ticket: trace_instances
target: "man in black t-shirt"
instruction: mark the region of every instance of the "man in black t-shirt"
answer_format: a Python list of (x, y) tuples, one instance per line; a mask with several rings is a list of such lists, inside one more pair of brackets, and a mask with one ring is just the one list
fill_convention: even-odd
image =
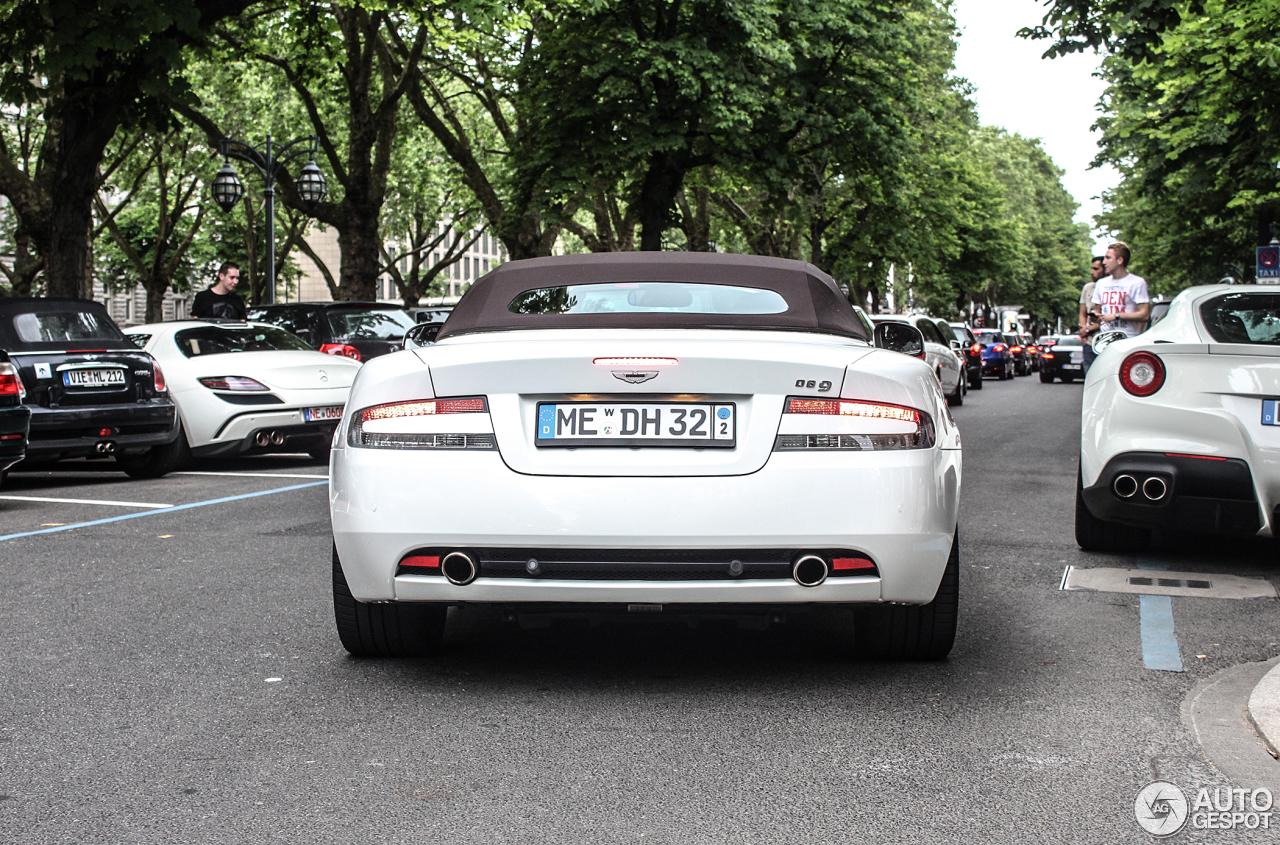
[(190, 316), (198, 318), (218, 318), (247, 321), (247, 311), (242, 299), (234, 291), (239, 281), (239, 266), (232, 262), (224, 262), (219, 269), (217, 282), (208, 289), (200, 292), (194, 298)]

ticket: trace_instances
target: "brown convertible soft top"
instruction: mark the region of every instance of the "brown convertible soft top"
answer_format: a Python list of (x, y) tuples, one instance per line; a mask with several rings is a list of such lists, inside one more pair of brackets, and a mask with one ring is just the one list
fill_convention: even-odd
[[(468, 333), (537, 329), (594, 328), (707, 329), (759, 329), (826, 333), (870, 341), (870, 337), (832, 278), (809, 263), (794, 260), (734, 254), (668, 252), (627, 252), (571, 255), (521, 260), (503, 264), (477, 281), (462, 297), (438, 334), (437, 340)], [(636, 313), (518, 314), (507, 308), (520, 293), (541, 288), (600, 283), (627, 283), (631, 282), (682, 282), (722, 285), (771, 290), (781, 295), (789, 307), (778, 314), (715, 314), (664, 312)]]

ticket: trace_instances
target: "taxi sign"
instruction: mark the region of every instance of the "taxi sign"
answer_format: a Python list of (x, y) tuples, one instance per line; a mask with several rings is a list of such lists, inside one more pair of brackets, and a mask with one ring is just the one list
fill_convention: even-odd
[(1257, 263), (1256, 268), (1258, 282), (1264, 284), (1280, 284), (1280, 246), (1270, 245), (1257, 247), (1256, 259)]

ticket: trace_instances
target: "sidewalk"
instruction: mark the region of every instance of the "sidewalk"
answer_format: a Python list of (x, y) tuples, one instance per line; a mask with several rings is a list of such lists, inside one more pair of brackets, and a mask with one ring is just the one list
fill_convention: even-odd
[(1263, 677), (1254, 688), (1249, 698), (1247, 709), (1248, 717), (1259, 735), (1269, 747), (1271, 754), (1280, 758), (1280, 662), (1277, 662)]

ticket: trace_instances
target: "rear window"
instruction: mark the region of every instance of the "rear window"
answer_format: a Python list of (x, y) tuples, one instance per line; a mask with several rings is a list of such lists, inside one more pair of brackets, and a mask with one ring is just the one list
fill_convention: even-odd
[(1057, 347), (1080, 347), (1083, 345), (1081, 339), (1077, 337), (1065, 337), (1057, 340), (1054, 345)]
[(1260, 293), (1230, 293), (1208, 300), (1200, 306), (1200, 314), (1206, 328), (1215, 341), (1226, 343), (1237, 343), (1271, 345), (1280, 344), (1280, 295)]
[(753, 288), (680, 282), (650, 282), (572, 285), (538, 288), (522, 292), (509, 302), (508, 310), (515, 315), (554, 314), (558, 315), (608, 313), (675, 313), (723, 315), (780, 314), (788, 310), (786, 300), (775, 291)]
[(402, 338), (407, 330), (418, 324), (406, 311), (396, 309), (378, 310), (351, 310), (331, 309), (324, 312), (334, 338), (359, 339), (398, 340)]
[(985, 343), (994, 343), (1003, 342), (1003, 338), (998, 332), (992, 331), (983, 331), (979, 330), (974, 332), (975, 336), (978, 341)]
[(203, 326), (195, 328), (181, 330), (174, 335), (174, 342), (182, 353), (189, 358), (207, 355), (226, 354), (242, 352), (292, 350), (313, 351), (309, 346), (292, 334), (279, 328), (267, 326), (226, 328), (215, 326)]
[(47, 312), (32, 312), (17, 314), (12, 317), (13, 326), (19, 340), (25, 343), (51, 343), (81, 341), (119, 341), (124, 336), (110, 319), (95, 312), (58, 310)]

